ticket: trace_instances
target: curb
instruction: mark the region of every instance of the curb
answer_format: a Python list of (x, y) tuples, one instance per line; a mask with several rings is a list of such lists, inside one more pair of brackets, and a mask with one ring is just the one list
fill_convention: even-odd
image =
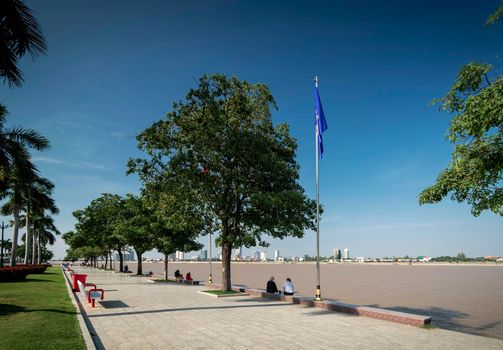
[(105, 349), (88, 318), (83, 306), (76, 294), (71, 287), (71, 281), (66, 272), (61, 266), (61, 269), (67, 283), (65, 283), (69, 294), (71, 297), (72, 302), (76, 308), (78, 321), (86, 346), (87, 350), (100, 350)]
[[(253, 296), (276, 300), (302, 305), (308, 307), (313, 307), (360, 316), (368, 317), (396, 323), (404, 324), (419, 327), (423, 327), (431, 324), (432, 317), (383, 309), (372, 307), (361, 306), (350, 304), (346, 304), (328, 300), (317, 301), (312, 298), (292, 296), (287, 296), (267, 293), (263, 290), (238, 287), (233, 286), (231, 290), (247, 293)], [(215, 288), (221, 287), (216, 284), (206, 284), (206, 287)]]

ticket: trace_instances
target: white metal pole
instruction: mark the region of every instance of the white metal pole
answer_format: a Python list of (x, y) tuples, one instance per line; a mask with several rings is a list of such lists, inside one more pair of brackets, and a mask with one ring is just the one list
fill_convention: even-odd
[(212, 283), (212, 248), (211, 231), (209, 234), (209, 266), (210, 270), (209, 277), (209, 283)]

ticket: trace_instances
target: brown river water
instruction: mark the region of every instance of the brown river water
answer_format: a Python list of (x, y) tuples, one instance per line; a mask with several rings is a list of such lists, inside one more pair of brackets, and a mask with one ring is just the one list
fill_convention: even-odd
[[(370, 306), (431, 316), (433, 325), (440, 328), (503, 339), (503, 266), (489, 265), (436, 265), (432, 264), (404, 265), (382, 264), (351, 264), (321, 264), (321, 290), (322, 298), (347, 303)], [(316, 265), (307, 263), (233, 263), (231, 269), (232, 284), (265, 289), (266, 283), (270, 276), (274, 276), (279, 290), (287, 276), (292, 279), (297, 295), (315, 297), (316, 281)], [(209, 264), (198, 262), (169, 262), (168, 272), (171, 277), (177, 268), (184, 274), (190, 272), (195, 280), (207, 281), (209, 273)], [(164, 262), (147, 263), (143, 262), (143, 273), (151, 271), (156, 274), (163, 274)], [(212, 262), (213, 280), (216, 284), (221, 282), (221, 262)], [(136, 273), (136, 264), (128, 262), (129, 269)]]

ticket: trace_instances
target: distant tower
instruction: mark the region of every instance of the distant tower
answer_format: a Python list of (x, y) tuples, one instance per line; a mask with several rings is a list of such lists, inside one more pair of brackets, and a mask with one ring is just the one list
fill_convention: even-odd
[(267, 260), (267, 253), (266, 251), (262, 251), (260, 254), (260, 260), (265, 261)]
[(277, 261), (278, 261), (278, 260), (280, 256), (279, 250), (275, 250), (274, 255), (274, 260)]
[(258, 250), (254, 250), (256, 251), (253, 251), (253, 260), (256, 261), (260, 260), (260, 252)]
[(341, 250), (337, 248), (334, 248), (333, 251), (334, 261), (341, 260)]
[(183, 261), (185, 259), (184, 252), (180, 251), (176, 251), (176, 260), (179, 261)]
[(344, 251), (344, 259), (350, 259), (349, 249), (347, 248), (345, 248)]
[(241, 260), (243, 256), (242, 253), (242, 247), (235, 249), (234, 254), (234, 260)]

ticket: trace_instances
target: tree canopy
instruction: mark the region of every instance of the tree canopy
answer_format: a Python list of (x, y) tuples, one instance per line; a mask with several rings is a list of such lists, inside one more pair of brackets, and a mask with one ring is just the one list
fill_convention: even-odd
[[(461, 68), (454, 84), (445, 96), (434, 100), (433, 103), (438, 105), (440, 110), (453, 114), (448, 132), (448, 139), (454, 146), (451, 163), (437, 177), (436, 183), (422, 191), (419, 196), (420, 204), (439, 202), (448, 195), (455, 201), (468, 203), (471, 207), (472, 214), (478, 216), (485, 210), (489, 210), (499, 215), (503, 214), (503, 76), (496, 76), (490, 73), (494, 70), (492, 65), (473, 62)], [(488, 19), (488, 24), (492, 24), (500, 18), (503, 10), (502, 4), (497, 11)]]
[(264, 237), (268, 235), (277, 238), (283, 238), (287, 236), (302, 237), (306, 228), (314, 229), (315, 202), (307, 197), (298, 181), (299, 166), (295, 157), (297, 142), (290, 136), (287, 124), (272, 125), (271, 110), (277, 108), (269, 89), (264, 84), (254, 84), (217, 74), (200, 78), (198, 87), (189, 91), (184, 101), (177, 102), (164, 120), (158, 121), (138, 135), (138, 147), (148, 155), (145, 159), (129, 160), (129, 171), (138, 173), (146, 189), (161, 193), (159, 205), (166, 204), (175, 211), (169, 216), (179, 222), (194, 224), (201, 234), (207, 234), (209, 223), (215, 223), (219, 232), (218, 243), (222, 246), (223, 266), (223, 290), (230, 290), (230, 257), (232, 247), (267, 245)]

